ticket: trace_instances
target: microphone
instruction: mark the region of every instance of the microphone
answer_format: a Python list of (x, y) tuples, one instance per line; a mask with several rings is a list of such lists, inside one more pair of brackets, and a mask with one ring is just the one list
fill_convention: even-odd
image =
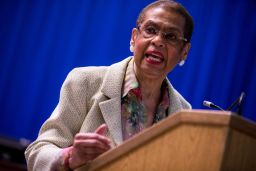
[(219, 109), (220, 110), (225, 111), (225, 110), (211, 102), (204, 100), (203, 103), (204, 106), (211, 108)]
[[(239, 115), (242, 115), (242, 104), (244, 100), (245, 94), (243, 91), (238, 98), (227, 108), (227, 111), (231, 111), (236, 105), (237, 107), (237, 111), (235, 112)], [(222, 111), (226, 111), (225, 110), (211, 102), (204, 100), (203, 103), (204, 106), (211, 108), (218, 109)]]
[(232, 110), (235, 105), (236, 105), (240, 106), (245, 96), (245, 94), (243, 91), (238, 98), (229, 106), (227, 110), (230, 110), (228, 111)]
[(242, 109), (242, 103), (244, 99), (245, 95), (244, 91), (243, 93), (242, 91), (240, 95), (231, 105), (232, 106), (229, 106), (227, 110), (231, 111), (234, 107), (235, 106), (237, 105), (237, 109), (236, 113), (239, 115), (243, 114), (242, 113), (241, 111), (242, 111), (241, 107)]

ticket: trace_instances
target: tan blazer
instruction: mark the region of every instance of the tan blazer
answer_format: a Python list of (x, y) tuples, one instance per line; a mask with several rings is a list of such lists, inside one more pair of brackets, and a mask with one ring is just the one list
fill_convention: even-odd
[[(79, 132), (93, 132), (97, 127), (103, 123), (108, 124), (108, 130), (107, 135), (112, 141), (112, 146), (115, 146), (123, 142), (122, 136), (121, 115), (121, 98), (122, 86), (127, 66), (131, 58), (129, 57), (120, 62), (107, 67), (88, 67), (76, 68), (69, 73), (61, 89), (59, 103), (48, 120), (42, 126), (37, 140), (28, 147), (25, 154), (29, 170), (49, 170), (53, 162), (57, 157), (61, 149), (70, 146), (73, 142), (74, 135)], [(170, 101), (169, 114), (170, 114), (182, 109), (190, 109), (191, 107), (189, 103), (173, 88), (168, 80), (170, 93)]]

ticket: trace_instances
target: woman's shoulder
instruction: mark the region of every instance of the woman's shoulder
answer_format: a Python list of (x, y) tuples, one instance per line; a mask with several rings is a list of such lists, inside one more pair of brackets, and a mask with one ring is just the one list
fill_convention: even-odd
[(75, 86), (84, 86), (88, 84), (93, 85), (94, 83), (94, 86), (96, 82), (101, 83), (108, 69), (108, 67), (106, 66), (99, 66), (95, 67), (91, 66), (89, 67), (78, 67), (71, 70), (68, 74), (65, 81), (65, 84), (69, 84)]
[(116, 77), (120, 77), (117, 75), (122, 75), (123, 72), (121, 71), (125, 71), (127, 64), (131, 58), (129, 57), (117, 63), (115, 63), (109, 66), (94, 66), (78, 67), (71, 70), (68, 74), (65, 81), (66, 83), (77, 84), (79, 85), (84, 84), (88, 84), (88, 82), (91, 86), (94, 83), (101, 83), (105, 77), (111, 77), (109, 78)]
[(109, 66), (90, 66), (86, 67), (79, 67), (72, 69), (68, 75), (68, 77), (74, 78), (77, 79), (85, 77), (93, 77), (91, 78), (96, 77), (101, 75), (105, 75), (104, 74), (107, 70)]
[(89, 80), (100, 79), (104, 77), (107, 74), (111, 75), (111, 73), (114, 74), (113, 71), (116, 74), (117, 71), (120, 71), (125, 70), (126, 67), (128, 62), (130, 61), (131, 57), (129, 57), (117, 63), (115, 63), (109, 66), (93, 66), (79, 67), (72, 69), (69, 73), (67, 77), (68, 80), (77, 81), (81, 81), (86, 79), (87, 81)]

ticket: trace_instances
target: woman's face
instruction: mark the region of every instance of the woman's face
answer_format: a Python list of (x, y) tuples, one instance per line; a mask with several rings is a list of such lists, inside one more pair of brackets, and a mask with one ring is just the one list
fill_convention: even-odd
[(138, 28), (134, 28), (132, 32), (131, 43), (134, 47), (135, 72), (137, 76), (141, 76), (146, 77), (152, 79), (163, 79), (180, 61), (185, 59), (187, 54), (190, 47), (190, 43), (186, 43), (182, 40), (181, 40), (184, 36), (184, 30), (183, 30), (185, 22), (184, 18), (176, 13), (172, 12), (168, 12), (160, 7), (156, 7), (146, 11), (144, 21), (140, 24)]

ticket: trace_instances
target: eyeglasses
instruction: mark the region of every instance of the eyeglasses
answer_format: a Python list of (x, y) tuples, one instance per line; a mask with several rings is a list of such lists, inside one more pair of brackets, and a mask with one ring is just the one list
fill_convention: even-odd
[(185, 38), (178, 35), (178, 33), (174, 32), (163, 32), (156, 28), (157, 27), (151, 26), (147, 26), (145, 27), (141, 27), (143, 28), (139, 27), (137, 28), (142, 34), (144, 38), (153, 38), (161, 33), (162, 39), (168, 44), (173, 45), (177, 45), (179, 42), (184, 41), (182, 42), (187, 42), (189, 41)]

